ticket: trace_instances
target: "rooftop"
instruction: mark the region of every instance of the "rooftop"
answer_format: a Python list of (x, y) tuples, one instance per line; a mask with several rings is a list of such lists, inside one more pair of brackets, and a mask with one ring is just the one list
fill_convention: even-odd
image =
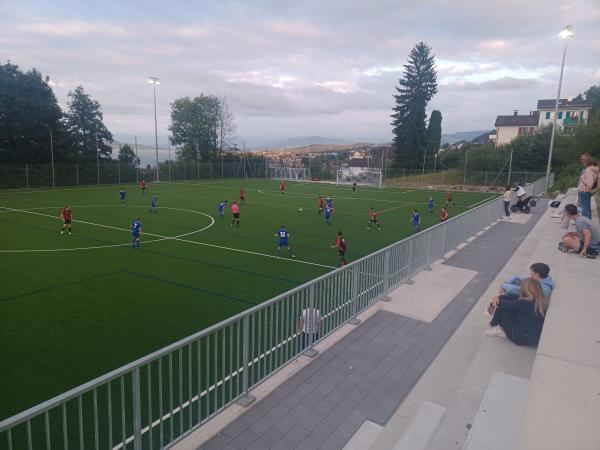
[(539, 119), (539, 115), (537, 111), (527, 115), (519, 115), (515, 114), (511, 115), (498, 115), (495, 124), (496, 127), (503, 126), (537, 126)]
[[(583, 109), (592, 109), (592, 104), (591, 100), (587, 100), (580, 98), (575, 98), (573, 99), (559, 99), (559, 108), (562, 109), (574, 108)], [(554, 110), (556, 103), (556, 99), (542, 99), (538, 101), (537, 110)]]

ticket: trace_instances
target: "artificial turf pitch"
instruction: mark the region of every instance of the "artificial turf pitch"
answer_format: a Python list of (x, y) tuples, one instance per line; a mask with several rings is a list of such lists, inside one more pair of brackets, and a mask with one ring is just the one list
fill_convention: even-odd
[[(337, 231), (342, 229), (348, 245), (347, 258), (350, 262), (414, 233), (410, 211), (415, 207), (421, 212), (423, 229), (438, 223), (446, 193), (423, 190), (359, 188), (355, 194), (349, 187), (310, 183), (288, 183), (284, 196), (280, 194), (278, 181), (232, 180), (221, 182), (193, 182), (150, 185), (145, 197), (137, 186), (128, 185), (125, 205), (120, 205), (118, 193), (122, 186), (107, 186), (34, 191), (0, 191), (0, 255), (3, 281), (0, 296), (0, 362), (0, 420), (10, 416), (189, 335), (340, 266), (333, 248)], [(232, 228), (229, 208), (221, 220), (216, 205), (223, 200), (238, 200), (240, 184), (246, 189), (246, 205), (241, 207), (241, 226)], [(491, 194), (454, 193), (455, 206), (449, 206), (450, 218), (484, 202)], [(276, 230), (286, 224), (296, 259), (292, 260), (283, 248), (280, 259), (275, 259)], [(319, 194), (332, 196), (336, 210), (330, 226), (317, 214)], [(59, 214), (65, 203), (73, 207), (73, 235), (59, 235), (62, 224)], [(130, 223), (140, 215), (144, 224), (141, 249), (131, 249)], [(377, 209), (382, 230), (366, 230), (369, 206)], [(150, 194), (158, 194), (158, 214), (149, 213)], [(431, 193), (435, 201), (434, 214), (427, 213), (427, 199)]]

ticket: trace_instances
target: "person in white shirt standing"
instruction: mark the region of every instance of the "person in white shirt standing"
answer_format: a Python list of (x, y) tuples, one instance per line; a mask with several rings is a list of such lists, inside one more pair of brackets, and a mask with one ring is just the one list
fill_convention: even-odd
[(309, 347), (320, 338), (324, 322), (319, 309), (312, 307), (308, 307), (302, 311), (298, 323), (298, 329), (302, 334), (302, 349)]
[(503, 195), (504, 210), (505, 214), (505, 219), (506, 219), (510, 220), (510, 208), (511, 190), (509, 185), (507, 185), (505, 191)]

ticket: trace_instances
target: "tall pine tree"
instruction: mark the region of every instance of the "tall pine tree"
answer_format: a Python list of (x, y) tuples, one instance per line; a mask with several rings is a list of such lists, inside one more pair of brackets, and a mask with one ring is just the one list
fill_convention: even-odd
[(71, 158), (78, 161), (95, 160), (97, 150), (102, 158), (107, 159), (111, 157), (112, 148), (105, 143), (114, 141), (112, 135), (103, 122), (103, 116), (100, 103), (92, 99), (84, 90), (82, 86), (77, 86), (74, 91), (69, 92), (68, 112), (66, 114), (66, 121), (71, 140)]
[(392, 121), (394, 140), (394, 162), (397, 167), (420, 168), (422, 164), (423, 156), (427, 143), (426, 122), (426, 106), (437, 91), (437, 74), (435, 68), (435, 58), (431, 53), (431, 48), (423, 42), (418, 42), (410, 52), (407, 64), (404, 65), (404, 77), (399, 80), (399, 85), (396, 89), (397, 93), (394, 97), (397, 105), (393, 108)]

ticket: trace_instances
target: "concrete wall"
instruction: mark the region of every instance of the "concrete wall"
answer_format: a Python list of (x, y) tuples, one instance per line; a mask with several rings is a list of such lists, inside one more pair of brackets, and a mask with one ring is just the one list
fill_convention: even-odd
[(518, 136), (518, 132), (519, 128), (518, 126), (502, 126), (497, 128), (497, 146), (504, 145), (509, 143)]

